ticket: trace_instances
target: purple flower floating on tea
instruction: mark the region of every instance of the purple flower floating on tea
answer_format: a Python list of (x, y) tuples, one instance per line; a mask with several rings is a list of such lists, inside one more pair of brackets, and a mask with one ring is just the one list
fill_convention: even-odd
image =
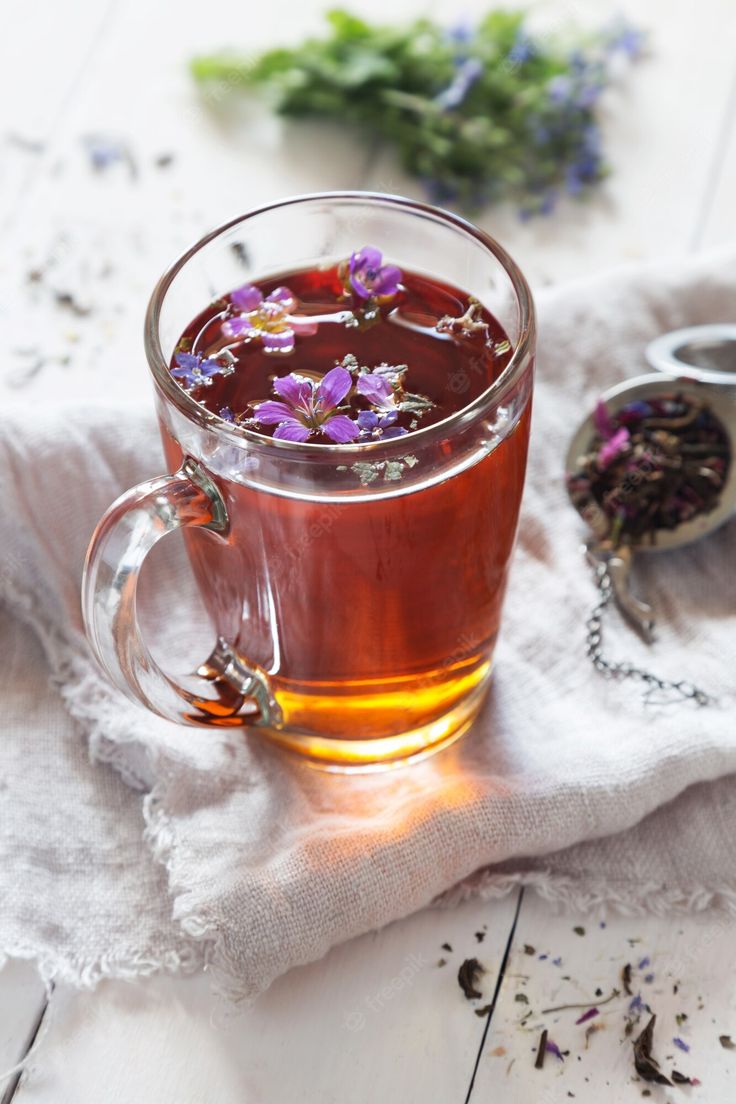
[(374, 370), (359, 375), (356, 385), (357, 393), (363, 397), (377, 410), (383, 412), (396, 412), (397, 402), (397, 396), (391, 381), (384, 373)]
[(227, 375), (232, 369), (222, 365), (217, 360), (210, 358), (205, 359), (200, 355), (183, 352), (175, 354), (176, 366), (171, 372), (172, 376), (176, 378), (184, 388), (191, 389), (200, 386), (211, 386), (213, 377), (219, 374)]
[(347, 264), (341, 266), (341, 275), (346, 291), (352, 292), (363, 304), (372, 301), (382, 304), (390, 301), (400, 289), (402, 277), (401, 269), (394, 265), (384, 265), (382, 252), (373, 246), (366, 246), (352, 254)]
[(398, 417), (398, 411), (394, 410), (384, 413), (378, 413), (373, 410), (362, 410), (357, 417), (357, 424), (360, 430), (359, 441), (363, 442), (368, 441), (395, 438), (406, 435), (408, 431), (404, 428), (395, 424)]
[(295, 314), (297, 300), (287, 287), (279, 287), (265, 297), (256, 285), (245, 285), (231, 293), (230, 302), (240, 313), (225, 320), (222, 325), (222, 332), (228, 339), (241, 339), (247, 342), (259, 341), (267, 354), (287, 354), (293, 352), (296, 336), (308, 336), (317, 333), (317, 323), (309, 318)]
[[(371, 369), (360, 365), (354, 354), (348, 354), (319, 381), (294, 373), (274, 379), (272, 386), (277, 399), (255, 403), (252, 419), (244, 424), (276, 427), (272, 435), (277, 439), (305, 442), (319, 433), (336, 444), (361, 443), (397, 438), (407, 434), (407, 428), (399, 424), (399, 417), (407, 414), (420, 416), (434, 405), (427, 397), (406, 392), (402, 386), (408, 365), (391, 365), (383, 363)], [(414, 430), (419, 422), (415, 416), (411, 418), (410, 428)]]
[(269, 400), (256, 405), (253, 412), (255, 421), (267, 426), (275, 426), (273, 438), (295, 442), (304, 442), (319, 432), (333, 442), (339, 444), (350, 443), (358, 437), (360, 430), (356, 422), (344, 414), (338, 412), (338, 408), (352, 388), (352, 377), (346, 369), (338, 365), (330, 371), (317, 383), (308, 378), (292, 374), (274, 380), (273, 388), (282, 401)]

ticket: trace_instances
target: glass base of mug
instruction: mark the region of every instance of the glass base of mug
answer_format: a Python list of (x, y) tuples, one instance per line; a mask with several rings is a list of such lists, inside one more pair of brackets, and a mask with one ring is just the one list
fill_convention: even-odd
[(386, 770), (419, 761), (449, 746), (466, 732), (479, 712), (487, 693), (490, 677), (490, 669), (481, 682), (449, 711), (431, 722), (401, 734), (362, 740), (327, 737), (285, 729), (260, 728), (259, 731), (281, 747), (298, 755), (301, 760), (316, 768), (337, 773), (350, 773)]

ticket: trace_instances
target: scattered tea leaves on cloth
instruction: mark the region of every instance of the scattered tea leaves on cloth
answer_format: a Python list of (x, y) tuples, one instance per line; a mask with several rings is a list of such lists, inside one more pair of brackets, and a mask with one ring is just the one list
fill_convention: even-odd
[(478, 999), (483, 995), (477, 988), (478, 979), (485, 971), (478, 959), (473, 957), (465, 960), (461, 965), (458, 972), (458, 982), (466, 999), (470, 1000), (474, 999)]
[(671, 1076), (674, 1084), (684, 1084), (697, 1086), (701, 1083), (698, 1078), (692, 1078), (685, 1075), (674, 1069), (673, 1068)]
[(653, 1035), (657, 1016), (653, 1014), (643, 1031), (633, 1042), (634, 1064), (637, 1072), (643, 1080), (659, 1084), (672, 1085), (670, 1081), (660, 1070), (657, 1062), (652, 1055)]
[(622, 969), (621, 976), (624, 992), (629, 996), (633, 995), (631, 988), (631, 980), (632, 968), (630, 963), (626, 963)]
[(545, 1058), (548, 1033), (547, 1029), (543, 1029), (541, 1033), (538, 1045), (536, 1057), (534, 1065), (536, 1069), (542, 1069), (543, 1067)]

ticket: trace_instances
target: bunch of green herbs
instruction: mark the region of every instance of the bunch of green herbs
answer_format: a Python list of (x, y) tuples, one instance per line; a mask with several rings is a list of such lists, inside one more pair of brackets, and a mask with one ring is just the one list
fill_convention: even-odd
[(275, 48), (254, 58), (229, 52), (195, 58), (190, 67), (200, 85), (215, 82), (229, 90), (244, 86), (266, 86), (274, 96), (276, 109), (285, 116), (330, 118), (357, 127), (367, 140), (383, 139), (394, 144), (405, 170), (423, 180), (432, 199), (470, 208), (508, 199), (519, 204), (522, 215), (550, 212), (561, 193), (581, 197), (608, 173), (597, 115), (600, 96), (625, 59), (637, 59), (643, 48), (642, 34), (622, 21), (596, 34), (578, 34), (575, 41), (530, 33), (524, 12), (493, 10), (473, 26), (442, 27), (425, 18), (407, 25), (373, 25), (342, 10), (328, 12), (329, 33), (324, 38), (311, 38), (294, 48)]

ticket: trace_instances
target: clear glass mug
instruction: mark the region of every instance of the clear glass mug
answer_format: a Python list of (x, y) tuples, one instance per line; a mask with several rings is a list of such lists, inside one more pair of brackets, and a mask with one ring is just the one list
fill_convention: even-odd
[[(534, 307), (526, 280), (510, 257), (492, 238), (456, 215), (405, 199), (368, 193), (327, 193), (284, 200), (252, 212), (210, 233), (179, 259), (159, 281), (148, 307), (144, 341), (153, 383), (168, 473), (134, 488), (112, 505), (98, 526), (89, 548), (83, 584), (83, 608), (89, 641), (102, 667), (120, 690), (162, 717), (196, 726), (244, 726), (328, 768), (346, 770), (392, 764), (427, 754), (457, 738), (474, 720), (487, 690), (523, 487), (530, 417), (535, 339)], [(402, 438), (348, 445), (297, 443), (266, 438), (220, 419), (202, 407), (172, 379), (168, 366), (181, 333), (206, 302), (237, 285), (292, 269), (334, 262), (368, 243), (403, 267), (431, 275), (476, 296), (503, 323), (514, 353), (499, 378), (465, 409)], [(213, 627), (216, 645), (196, 673), (175, 677), (156, 664), (140, 631), (136, 609), (137, 578), (148, 552), (163, 536), (181, 528), (189, 559)]]

